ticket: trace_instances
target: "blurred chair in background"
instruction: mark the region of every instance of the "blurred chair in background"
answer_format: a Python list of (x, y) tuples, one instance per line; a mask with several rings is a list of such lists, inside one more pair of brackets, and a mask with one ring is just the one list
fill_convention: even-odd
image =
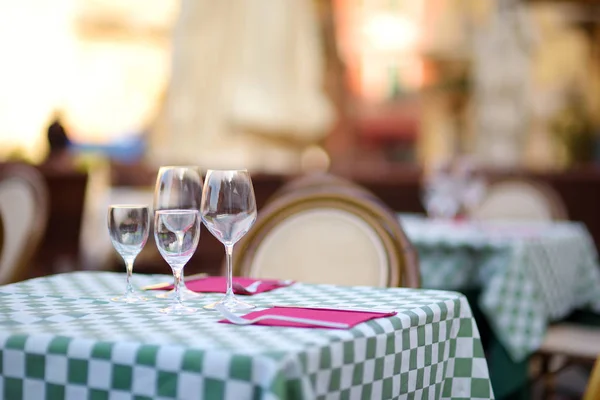
[[(333, 185), (327, 188), (309, 187), (292, 191), (284, 190), (265, 206), (255, 226), (238, 245), (238, 256), (233, 267), (237, 274), (255, 277), (269, 277), (298, 280), (303, 282), (354, 285), (387, 286), (391, 287), (402, 286), (417, 287), (420, 281), (416, 258), (406, 257), (410, 252), (402, 252), (399, 247), (410, 242), (399, 243), (389, 230), (392, 223), (398, 224), (394, 217), (389, 215), (378, 203), (344, 188), (345, 183), (341, 188)], [(391, 217), (387, 224), (382, 221), (385, 216)]]
[(596, 361), (589, 380), (587, 388), (585, 393), (584, 400), (595, 400), (600, 399), (600, 355)]
[(18, 281), (27, 278), (32, 271), (32, 261), (36, 254), (46, 228), (48, 217), (48, 191), (43, 177), (35, 167), (22, 164), (6, 165), (0, 171), (0, 211), (4, 225), (4, 244), (0, 262), (0, 285)]
[(480, 205), (471, 211), (471, 217), (477, 220), (527, 220), (540, 221), (563, 220), (567, 219), (566, 209), (560, 196), (551, 188), (541, 183), (522, 179), (509, 179), (492, 184), (487, 190), (487, 194)]
[(87, 187), (89, 179), (89, 173), (73, 169), (58, 169), (41, 166), (37, 169), (43, 176), (48, 190), (49, 208), (48, 223), (36, 257), (36, 266), (39, 272), (35, 275), (47, 275), (80, 269), (81, 265), (80, 250), (80, 239)]
[[(555, 379), (556, 375), (566, 368), (574, 364), (590, 365), (597, 361), (600, 356), (600, 328), (596, 326), (591, 326), (575, 323), (563, 322), (549, 327), (546, 337), (539, 350), (537, 355), (541, 360), (541, 368), (538, 376), (543, 380), (543, 390), (551, 396), (555, 389)], [(600, 389), (599, 385), (600, 375), (598, 366), (597, 364), (594, 373), (590, 378), (590, 386), (596, 385), (595, 392)], [(600, 399), (600, 396), (596, 397), (590, 397), (590, 399)]]

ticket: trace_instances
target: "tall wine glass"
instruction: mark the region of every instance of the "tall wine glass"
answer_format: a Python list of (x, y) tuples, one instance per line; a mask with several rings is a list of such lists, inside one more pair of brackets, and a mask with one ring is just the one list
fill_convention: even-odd
[(171, 268), (174, 276), (174, 287), (175, 295), (171, 305), (158, 311), (168, 314), (181, 315), (195, 313), (197, 309), (185, 306), (182, 301), (180, 287), (180, 281), (182, 277), (183, 268), (195, 252), (199, 240), (201, 224), (198, 210), (194, 209), (182, 209), (178, 210), (159, 210), (155, 212), (154, 227), (155, 240), (159, 251), (162, 256)]
[(146, 243), (148, 236), (150, 221), (148, 205), (110, 205), (108, 211), (108, 228), (111, 241), (115, 249), (121, 256), (125, 263), (127, 275), (127, 281), (125, 294), (111, 299), (113, 301), (118, 302), (133, 303), (146, 300), (147, 299), (135, 292), (131, 282), (134, 261)]
[(217, 304), (221, 304), (230, 311), (235, 312), (254, 308), (255, 306), (241, 301), (235, 297), (232, 287), (232, 261), (234, 244), (244, 236), (255, 222), (257, 216), (257, 212), (253, 187), (249, 173), (245, 170), (209, 170), (206, 175), (204, 188), (202, 193), (201, 212), (202, 220), (210, 232), (225, 246), (227, 266), (226, 272), (227, 280), (227, 287), (225, 296), (219, 301), (205, 306), (205, 309), (214, 310)]
[[(171, 210), (200, 210), (202, 191), (202, 180), (200, 168), (193, 166), (164, 166), (159, 169), (154, 194), (154, 211)], [(183, 300), (200, 297), (202, 295), (190, 290), (185, 286), (184, 277), (182, 271), (179, 287), (179, 294)], [(173, 299), (176, 294), (174, 289), (168, 292), (159, 294), (155, 297)]]

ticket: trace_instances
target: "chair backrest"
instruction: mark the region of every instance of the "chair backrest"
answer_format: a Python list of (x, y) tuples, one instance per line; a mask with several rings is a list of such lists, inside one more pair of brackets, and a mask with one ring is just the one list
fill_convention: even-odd
[(369, 201), (342, 191), (287, 193), (279, 196), (263, 208), (254, 227), (237, 245), (234, 266), (236, 273), (247, 276), (266, 278), (292, 279), (309, 283), (327, 283), (347, 285), (400, 286), (403, 282), (403, 261), (396, 242), (372, 210), (378, 206)]
[(391, 235), (399, 255), (401, 266), (401, 276), (402, 286), (416, 288), (420, 287), (420, 275), (418, 255), (417, 251), (402, 228), (397, 214), (372, 192), (352, 181), (327, 173), (320, 172), (299, 177), (289, 182), (278, 190), (273, 196), (272, 200), (291, 193), (310, 195), (327, 195), (333, 191), (349, 198), (358, 198), (367, 205), (367, 210), (387, 231)]
[(600, 355), (596, 361), (588, 382), (588, 384), (584, 396), (584, 400), (595, 400), (600, 399)]
[(18, 164), (3, 167), (0, 171), (0, 211), (4, 226), (4, 242), (3, 251), (0, 260), (0, 284), (10, 283), (26, 278), (30, 272), (30, 262), (34, 257), (46, 227), (48, 216), (48, 197), (46, 185), (43, 177), (33, 166)]
[(546, 221), (567, 219), (566, 209), (559, 195), (551, 188), (538, 182), (518, 179), (511, 179), (492, 184), (488, 189), (485, 199), (471, 214), (473, 218), (481, 220), (495, 220), (499, 219), (514, 220), (529, 220)]

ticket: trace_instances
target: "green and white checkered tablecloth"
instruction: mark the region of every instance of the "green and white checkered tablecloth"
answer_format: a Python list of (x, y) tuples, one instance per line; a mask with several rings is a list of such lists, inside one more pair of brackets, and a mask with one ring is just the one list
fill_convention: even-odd
[[(461, 294), (444, 291), (298, 284), (250, 297), (259, 307), (271, 304), (355, 306), (398, 310), (397, 316), (369, 321), (349, 330), (313, 329), (234, 325), (217, 323), (219, 314), (204, 310), (190, 316), (169, 316), (156, 312), (166, 301), (153, 298), (142, 304), (113, 303), (107, 300), (124, 289), (124, 273), (79, 272), (37, 279), (0, 287), (0, 397), (7, 399), (228, 399), (426, 399), (493, 398), (487, 367), (477, 329), (467, 301)], [(134, 275), (134, 283), (141, 286), (170, 278)], [(188, 304), (200, 306), (218, 298), (220, 294), (209, 294)]]
[(450, 290), (481, 289), (480, 306), (498, 337), (515, 361), (521, 361), (538, 349), (543, 340), (549, 323), (566, 317), (574, 310), (588, 306), (600, 313), (600, 271), (598, 267), (596, 247), (583, 224), (564, 222), (541, 223), (507, 222), (464, 222), (438, 221), (412, 216), (400, 216), (401, 222), (409, 238), (418, 250), (423, 287)]

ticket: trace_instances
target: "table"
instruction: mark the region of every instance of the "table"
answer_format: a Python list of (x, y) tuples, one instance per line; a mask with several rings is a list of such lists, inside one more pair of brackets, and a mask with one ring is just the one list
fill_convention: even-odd
[[(248, 299), (261, 307), (269, 304), (336, 305), (396, 309), (397, 316), (369, 321), (348, 330), (308, 329), (255, 326), (239, 326), (217, 323), (219, 314), (203, 310), (192, 316), (167, 316), (156, 311), (165, 301), (156, 299), (140, 304), (112, 303), (106, 300), (124, 289), (125, 274), (102, 272), (77, 272), (36, 279), (0, 287), (0, 393), (8, 399), (130, 399), (244, 399), (415, 398), (444, 399), (475, 398), (488, 399), (493, 397), (488, 371), (477, 328), (465, 297), (455, 292), (396, 288), (392, 289), (300, 284), (253, 296)], [(134, 276), (134, 284), (141, 286), (170, 278), (168, 276)], [(188, 304), (200, 305), (214, 301), (220, 294), (209, 294)]]
[(496, 222), (436, 221), (413, 215), (399, 217), (407, 235), (416, 247), (419, 253), (423, 287), (450, 290), (481, 289), (479, 305), (499, 339), (515, 361), (524, 360), (539, 348), (550, 322), (562, 319), (578, 308), (588, 306), (600, 312), (600, 274), (594, 242), (582, 224), (569, 222)]
[(600, 313), (600, 270), (598, 266), (596, 248), (586, 228), (582, 224), (569, 222), (489, 222), (432, 220), (416, 214), (402, 214), (399, 218), (408, 236), (418, 250), (423, 287), (460, 291), (468, 297), (481, 332), (496, 398), (529, 398), (527, 383), (529, 367), (529, 357), (537, 351), (544, 338), (549, 323), (563, 319), (577, 309)]

